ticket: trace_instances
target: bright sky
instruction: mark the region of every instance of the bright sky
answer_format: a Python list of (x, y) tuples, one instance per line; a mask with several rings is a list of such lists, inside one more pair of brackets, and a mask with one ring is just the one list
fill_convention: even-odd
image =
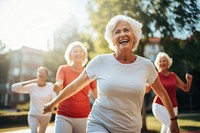
[(47, 49), (47, 40), (52, 38), (52, 33), (55, 29), (57, 27), (71, 14), (75, 15), (80, 22), (81, 22), (79, 26), (83, 26), (86, 22), (88, 17), (85, 8), (85, 4), (86, 6), (88, 0), (0, 0), (0, 40), (4, 42), (7, 46), (13, 50), (19, 48), (23, 46), (28, 46), (34, 48), (45, 50)]

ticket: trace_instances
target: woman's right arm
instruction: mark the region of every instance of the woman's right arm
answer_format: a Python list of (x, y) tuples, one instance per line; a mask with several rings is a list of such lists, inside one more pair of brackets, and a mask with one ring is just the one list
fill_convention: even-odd
[(51, 112), (55, 105), (64, 100), (72, 96), (78, 92), (93, 80), (89, 79), (89, 78), (86, 71), (84, 70), (79, 76), (78, 78), (77, 78), (62, 90), (57, 97), (52, 100), (52, 101), (48, 103), (44, 106), (43, 113)]
[(53, 91), (58, 95), (61, 91), (63, 88), (63, 80), (59, 79), (54, 83), (53, 87)]
[(13, 84), (12, 87), (11, 86), (13, 92), (20, 93), (25, 93), (23, 94), (29, 93), (28, 90), (27, 84), (28, 85), (32, 83), (34, 83), (38, 80), (34, 79), (32, 80), (26, 81)]

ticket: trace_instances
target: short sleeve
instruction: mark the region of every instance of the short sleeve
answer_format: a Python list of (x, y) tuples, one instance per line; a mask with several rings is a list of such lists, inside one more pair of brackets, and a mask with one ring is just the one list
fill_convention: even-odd
[(65, 73), (63, 69), (65, 68), (62, 66), (61, 65), (58, 69), (56, 76), (56, 81), (60, 79), (62, 79), (64, 82), (65, 77)]
[(158, 74), (152, 62), (150, 62), (148, 66), (148, 73), (147, 82), (149, 85), (153, 84), (156, 79), (158, 76)]
[(95, 79), (97, 78), (98, 74), (99, 65), (101, 64), (100, 61), (100, 56), (99, 55), (97, 56), (91, 60), (88, 64), (85, 69), (87, 73), (89, 78), (94, 80)]

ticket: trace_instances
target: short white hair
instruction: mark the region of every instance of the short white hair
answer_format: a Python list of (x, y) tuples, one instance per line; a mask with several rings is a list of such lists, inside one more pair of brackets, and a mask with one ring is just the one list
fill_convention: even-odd
[(124, 15), (117, 15), (111, 19), (108, 23), (106, 27), (106, 31), (105, 32), (104, 37), (109, 44), (109, 48), (114, 51), (116, 51), (116, 47), (114, 45), (113, 40), (113, 36), (112, 32), (117, 24), (118, 22), (123, 21), (124, 21), (130, 24), (132, 31), (136, 39), (136, 42), (133, 47), (133, 51), (135, 51), (136, 50), (138, 45), (141, 38), (142, 33), (142, 29), (141, 31), (143, 24), (139, 22), (132, 18)]
[(155, 62), (154, 60), (154, 64), (158, 70), (159, 68), (159, 64), (160, 58), (165, 57), (167, 59), (168, 63), (168, 68), (170, 68), (173, 62), (172, 58), (170, 58), (168, 54), (164, 52), (159, 52), (156, 57)]
[(38, 74), (40, 70), (44, 70), (46, 73), (48, 77), (48, 68), (43, 66), (39, 66), (41, 67), (37, 68), (37, 72)]
[(87, 55), (88, 57), (88, 55), (86, 47), (83, 45), (84, 44), (78, 41), (76, 41), (71, 43), (70, 43), (67, 48), (65, 52), (65, 53), (64, 57), (67, 63), (67, 64), (72, 65), (73, 65), (74, 62), (73, 61), (71, 58), (71, 52), (74, 47), (78, 46), (82, 48), (84, 52), (85, 56), (85, 58), (82, 64), (83, 67), (87, 62), (88, 60)]

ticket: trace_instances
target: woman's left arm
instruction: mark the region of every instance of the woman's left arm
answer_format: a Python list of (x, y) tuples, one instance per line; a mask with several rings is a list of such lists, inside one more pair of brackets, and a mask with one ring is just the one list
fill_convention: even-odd
[(191, 74), (186, 73), (185, 79), (186, 77), (186, 83), (185, 83), (176, 75), (177, 82), (177, 86), (182, 90), (185, 92), (189, 92), (190, 90), (193, 77)]
[(175, 116), (173, 109), (173, 107), (171, 101), (167, 92), (161, 83), (159, 77), (157, 77), (153, 84), (151, 86), (155, 93), (159, 96), (168, 112), (170, 117), (171, 122), (170, 126), (171, 132), (175, 132), (174, 131), (178, 133), (179, 133), (179, 129), (177, 121), (177, 116)]

